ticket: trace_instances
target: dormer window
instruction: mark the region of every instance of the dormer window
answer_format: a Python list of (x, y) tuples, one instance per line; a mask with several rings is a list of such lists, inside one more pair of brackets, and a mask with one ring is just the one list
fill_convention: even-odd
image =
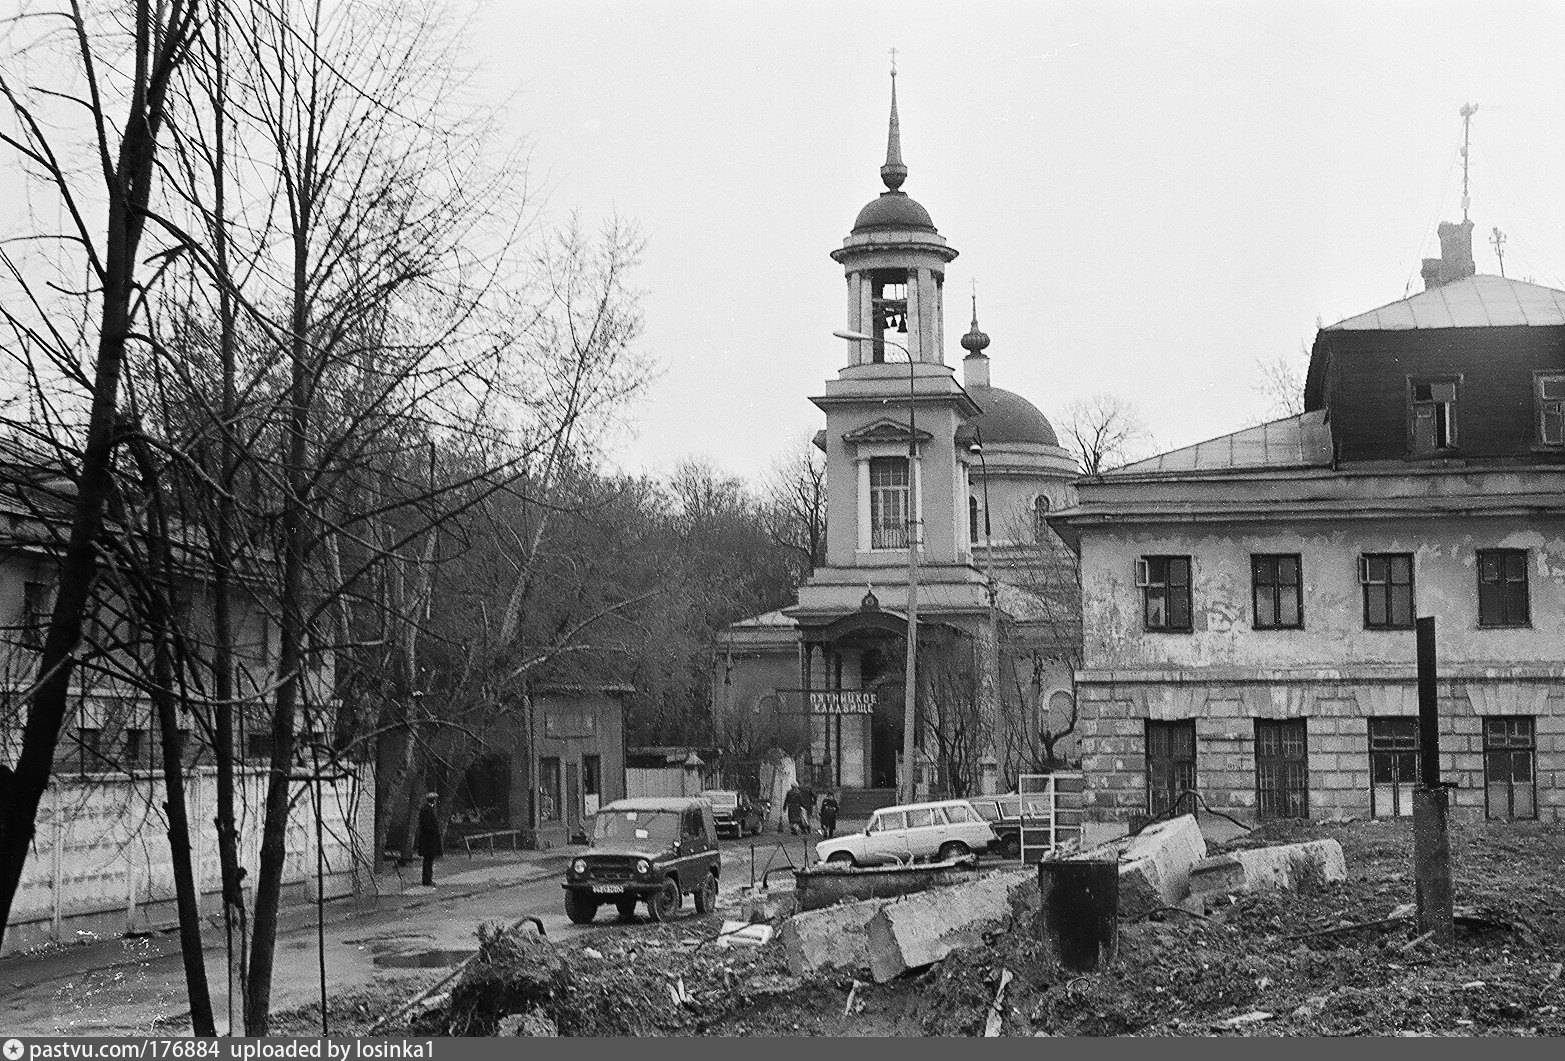
[(1552, 447), (1565, 446), (1565, 373), (1536, 373), (1535, 378), (1535, 391), (1538, 413), (1537, 417), (1538, 431), (1537, 441), (1539, 445)]
[(1456, 445), (1455, 407), (1457, 399), (1457, 379), (1448, 377), (1429, 379), (1410, 379), (1409, 449), (1413, 454), (1431, 454), (1453, 449)]
[[(877, 270), (872, 273), (872, 335), (877, 339), (888, 339), (894, 334), (907, 334), (908, 295), (908, 275), (907, 270)], [(882, 343), (872, 343), (871, 360), (877, 364), (886, 360), (887, 345)]]

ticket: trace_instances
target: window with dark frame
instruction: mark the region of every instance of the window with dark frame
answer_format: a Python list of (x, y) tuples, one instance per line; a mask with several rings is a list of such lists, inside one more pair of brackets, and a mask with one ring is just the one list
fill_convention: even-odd
[(123, 756), (125, 769), (133, 769), (142, 765), (142, 760), (145, 753), (145, 730), (141, 728), (127, 728), (124, 732), (124, 745)]
[(1186, 632), (1192, 631), (1191, 560), (1190, 556), (1144, 556), (1138, 562), (1137, 584), (1143, 589), (1144, 626), (1147, 631)]
[(79, 763), (79, 773), (84, 774), (102, 770), (100, 744), (101, 732), (98, 728), (82, 727), (78, 729)]
[(1478, 550), (1479, 626), (1529, 626), (1529, 610), (1526, 550), (1504, 549)]
[(1535, 374), (1535, 392), (1537, 407), (1537, 443), (1542, 446), (1565, 446), (1565, 373), (1550, 373), (1540, 372)]
[(907, 547), (909, 512), (909, 470), (907, 457), (877, 457), (870, 460), (870, 496), (871, 548), (876, 549), (902, 549)]
[(1418, 781), (1419, 730), (1417, 718), (1369, 719), (1369, 743), (1372, 816), (1376, 818), (1404, 817), (1412, 815), (1412, 792)]
[(1149, 814), (1156, 816), (1173, 810), (1184, 792), (1194, 790), (1196, 786), (1196, 741), (1194, 720), (1178, 721), (1147, 721), (1145, 733)]
[(1486, 812), (1489, 819), (1532, 819), (1537, 817), (1535, 782), (1536, 735), (1534, 718), (1529, 715), (1484, 718), (1484, 749)]
[(1410, 450), (1414, 453), (1436, 453), (1454, 448), (1456, 444), (1455, 408), (1457, 400), (1457, 380), (1453, 378), (1410, 379)]
[(42, 581), (25, 581), (23, 587), (22, 628), (20, 632), (20, 642), (26, 648), (37, 651), (42, 649), (45, 641), (48, 621), (48, 586)]
[(968, 510), (969, 521), (970, 543), (977, 544), (980, 539), (980, 517), (979, 500), (974, 496), (970, 496)]
[(1258, 814), (1261, 819), (1308, 818), (1307, 727), (1304, 719), (1274, 720), (1257, 719), (1255, 724), (1256, 746), (1256, 783)]
[(1255, 629), (1298, 629), (1303, 627), (1302, 602), (1302, 570), (1301, 557), (1297, 554), (1252, 555), (1253, 608), (1253, 625)]
[(601, 755), (583, 755), (583, 791), (585, 795), (602, 795)]
[(1410, 629), (1414, 628), (1413, 557), (1410, 553), (1361, 554), (1359, 560), (1364, 606), (1364, 626), (1368, 629)]
[(539, 821), (560, 821), (562, 814), (561, 785), (561, 763), (558, 757), (549, 756), (539, 758)]

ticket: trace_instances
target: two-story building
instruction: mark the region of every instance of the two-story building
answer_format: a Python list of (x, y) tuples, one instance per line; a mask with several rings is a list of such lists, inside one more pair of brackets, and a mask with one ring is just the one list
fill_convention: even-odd
[(1088, 813), (1099, 822), (1164, 811), (1190, 789), (1214, 808), (1244, 818), (1409, 815), (1418, 747), (1414, 620), (1436, 618), (1442, 779), (1455, 782), (1453, 815), (1565, 819), (1565, 292), (1473, 271), (1470, 222), (1441, 226), (1443, 257), (1425, 262), (1426, 291), (1320, 329), (1308, 365), (1304, 413), (1154, 457), (1078, 483), (1079, 503), (1050, 520), (1079, 556), (1084, 604), (1084, 664), (1078, 674)]

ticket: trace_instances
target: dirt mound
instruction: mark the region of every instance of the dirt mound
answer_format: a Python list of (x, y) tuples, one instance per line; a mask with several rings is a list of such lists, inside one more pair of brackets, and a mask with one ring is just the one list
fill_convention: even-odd
[(1441, 951), (1418, 939), (1415, 921), (1399, 911), (1413, 899), (1409, 821), (1339, 824), (1279, 823), (1244, 838), (1243, 847), (1333, 836), (1344, 846), (1349, 879), (1288, 892), (1226, 896), (1204, 917), (1169, 909), (1140, 922), (1122, 922), (1118, 959), (1092, 976), (1076, 976), (1061, 969), (1033, 931), (1014, 931), (882, 986), (838, 974), (801, 979), (789, 976), (778, 944), (748, 950), (717, 947), (717, 918), (607, 928), (558, 946), (527, 936), (488, 935), (444, 1006), (420, 1017), (414, 1027), (427, 1034), (492, 1034), (504, 1018), (533, 1013), (537, 1021), (507, 1021), (507, 1028), (548, 1021), (562, 1035), (982, 1035), (1004, 970), (1013, 974), (1000, 1008), (1004, 1035), (1137, 1035), (1565, 1034), (1565, 874), (1565, 830), (1554, 824), (1454, 825), (1451, 837), (1457, 905), (1474, 913), (1458, 926), (1458, 946)]

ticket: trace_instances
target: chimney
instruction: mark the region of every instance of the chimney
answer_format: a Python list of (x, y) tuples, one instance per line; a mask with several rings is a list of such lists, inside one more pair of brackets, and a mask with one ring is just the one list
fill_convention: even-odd
[(1475, 275), (1476, 269), (1472, 253), (1472, 234), (1473, 224), (1469, 219), (1459, 223), (1441, 222), (1438, 227), (1442, 258), (1423, 260), (1421, 273), (1426, 285), (1425, 289), (1430, 290), (1448, 283)]
[(991, 386), (990, 379), (990, 365), (988, 356), (980, 352), (975, 352), (967, 355), (963, 360), (963, 385), (967, 388)]

